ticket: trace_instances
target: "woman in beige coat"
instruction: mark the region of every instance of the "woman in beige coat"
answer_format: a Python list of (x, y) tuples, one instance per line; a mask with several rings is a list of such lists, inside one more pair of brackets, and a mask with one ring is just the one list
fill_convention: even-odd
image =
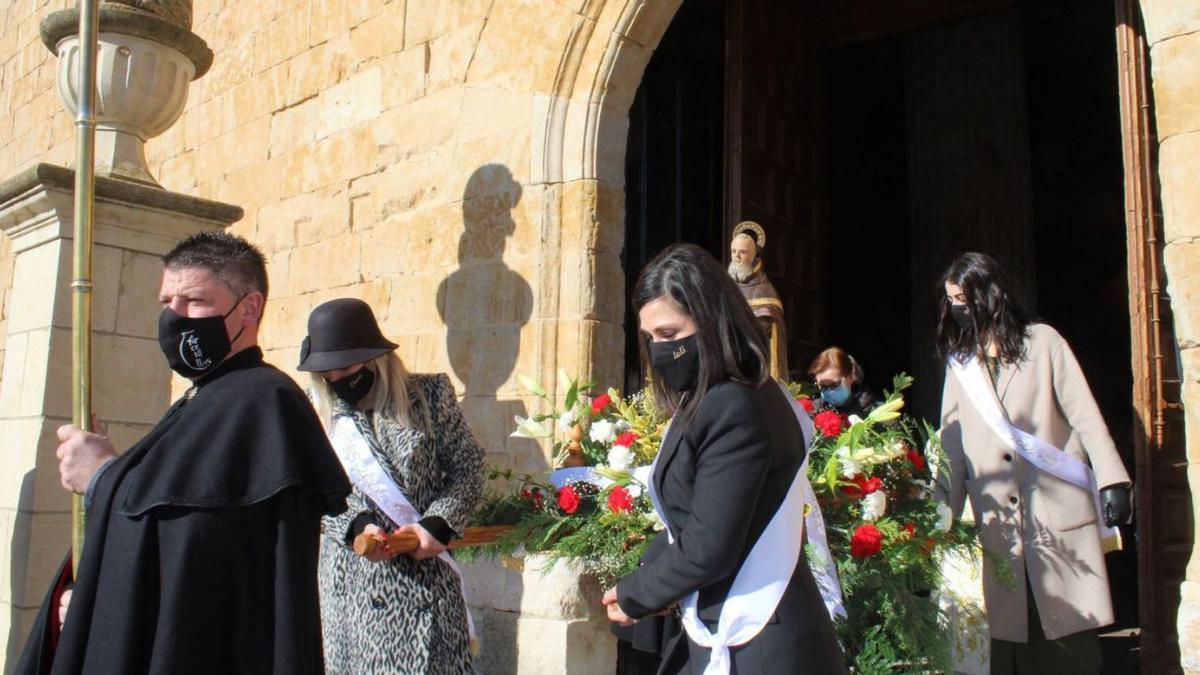
[[(950, 461), (950, 474), (940, 486), (956, 518), (969, 497), (978, 523), (983, 546), (997, 559), (1009, 562), (1012, 580), (1007, 584), (989, 559), (984, 562), (984, 593), (992, 639), (991, 673), (1099, 673), (1101, 653), (1096, 629), (1114, 621), (1099, 522), (1110, 527), (1129, 520), (1129, 478), (1074, 355), (1065, 340), (1050, 326), (1031, 322), (1008, 290), (1003, 270), (990, 256), (969, 252), (956, 259), (943, 276), (945, 292), (937, 334), (938, 350), (948, 363), (942, 407), (942, 441)], [(1066, 465), (1085, 466), (1065, 455), (1089, 463), (1096, 487), (1083, 488), (1049, 472)]]

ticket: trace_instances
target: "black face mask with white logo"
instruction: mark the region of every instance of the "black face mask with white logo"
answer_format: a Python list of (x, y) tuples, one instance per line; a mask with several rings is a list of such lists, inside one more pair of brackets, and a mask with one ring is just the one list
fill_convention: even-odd
[(668, 387), (677, 392), (692, 391), (697, 384), (700, 366), (697, 336), (693, 335), (674, 341), (652, 342), (648, 345), (651, 365), (655, 373), (660, 376)]
[(353, 407), (366, 396), (372, 388), (375, 380), (375, 374), (368, 367), (364, 367), (355, 372), (329, 384), (330, 388), (336, 396)]
[(244, 326), (231, 341), (225, 327), (225, 320), (246, 296), (242, 295), (226, 315), (195, 318), (181, 316), (168, 308), (164, 308), (159, 319), (159, 344), (172, 370), (189, 379), (196, 379), (208, 373), (230, 353), (233, 344), (244, 331)]

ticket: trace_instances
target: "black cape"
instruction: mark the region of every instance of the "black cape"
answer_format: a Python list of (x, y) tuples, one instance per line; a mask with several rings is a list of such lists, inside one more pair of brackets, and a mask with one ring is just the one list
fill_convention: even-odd
[(93, 673), (323, 673), (317, 573), (320, 516), (343, 511), (350, 485), (308, 400), (291, 379), (264, 362), (257, 346), (235, 354), (172, 406), (156, 427), (99, 475), (92, 489), (84, 549), (67, 617), (55, 649), (56, 595), (52, 585), (15, 671), (22, 675)]

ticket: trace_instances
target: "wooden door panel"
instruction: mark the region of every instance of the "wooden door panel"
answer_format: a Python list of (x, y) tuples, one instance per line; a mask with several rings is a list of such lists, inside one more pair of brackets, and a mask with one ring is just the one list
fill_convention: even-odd
[(1131, 330), (1134, 379), (1134, 416), (1137, 498), (1139, 616), (1141, 629), (1141, 671), (1147, 673), (1181, 673), (1176, 617), (1180, 602), (1180, 588), (1193, 545), (1192, 503), (1187, 477), (1179, 368), (1170, 297), (1166, 294), (1162, 257), (1162, 228), (1157, 179), (1157, 141), (1149, 89), (1148, 52), (1137, 0), (1116, 0), (1116, 43), (1118, 55), (1126, 203)]
[(767, 247), (762, 253), (765, 269), (784, 303), (791, 371), (799, 372), (825, 340), (825, 276), (821, 251), (824, 235), (822, 138), (816, 131), (822, 104), (818, 45), (806, 31), (800, 3), (783, 0), (735, 0), (729, 4), (726, 101), (727, 137), (726, 232), (743, 219), (761, 223), (767, 235)]

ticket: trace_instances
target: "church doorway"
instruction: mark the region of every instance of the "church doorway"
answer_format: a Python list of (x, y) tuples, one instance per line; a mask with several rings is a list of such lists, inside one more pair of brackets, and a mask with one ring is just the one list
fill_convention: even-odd
[[(626, 160), (626, 244), (623, 259), (629, 291), (641, 266), (671, 242), (695, 242), (726, 263), (731, 229), (741, 219), (754, 219), (766, 228), (765, 266), (785, 303), (792, 378), (800, 378), (815, 351), (837, 343), (863, 363), (869, 385), (879, 391), (901, 370), (918, 377), (910, 402), (914, 413), (936, 421), (943, 373), (932, 351), (933, 315), (940, 272), (959, 251), (981, 250), (995, 255), (1017, 279), (1030, 310), (1064, 334), (1075, 350), (1131, 473), (1141, 486), (1162, 485), (1157, 494), (1138, 495), (1142, 526), (1188, 493), (1182, 471), (1158, 468), (1147, 453), (1181, 441), (1161, 432), (1153, 443), (1143, 421), (1135, 418), (1133, 396), (1145, 384), (1136, 364), (1147, 359), (1143, 343), (1131, 333), (1131, 304), (1143, 289), (1137, 273), (1130, 274), (1125, 185), (1129, 177), (1122, 156), (1121, 82), (1113, 29), (1124, 21), (1120, 6), (1081, 0), (925, 2), (901, 9), (884, 0), (790, 2), (693, 0), (683, 3), (648, 66), (631, 110)], [(1108, 556), (1117, 620), (1105, 644), (1111, 672), (1131, 672), (1140, 660), (1146, 673), (1179, 668), (1173, 620), (1186, 556), (1146, 551), (1137, 547), (1155, 538), (1129, 527), (1126, 551)], [(626, 310), (626, 389), (640, 387), (635, 316)], [(1158, 354), (1169, 390), (1173, 365), (1169, 348)], [(1190, 532), (1190, 523), (1174, 523), (1175, 530)], [(1190, 539), (1173, 547), (1190, 552)]]

